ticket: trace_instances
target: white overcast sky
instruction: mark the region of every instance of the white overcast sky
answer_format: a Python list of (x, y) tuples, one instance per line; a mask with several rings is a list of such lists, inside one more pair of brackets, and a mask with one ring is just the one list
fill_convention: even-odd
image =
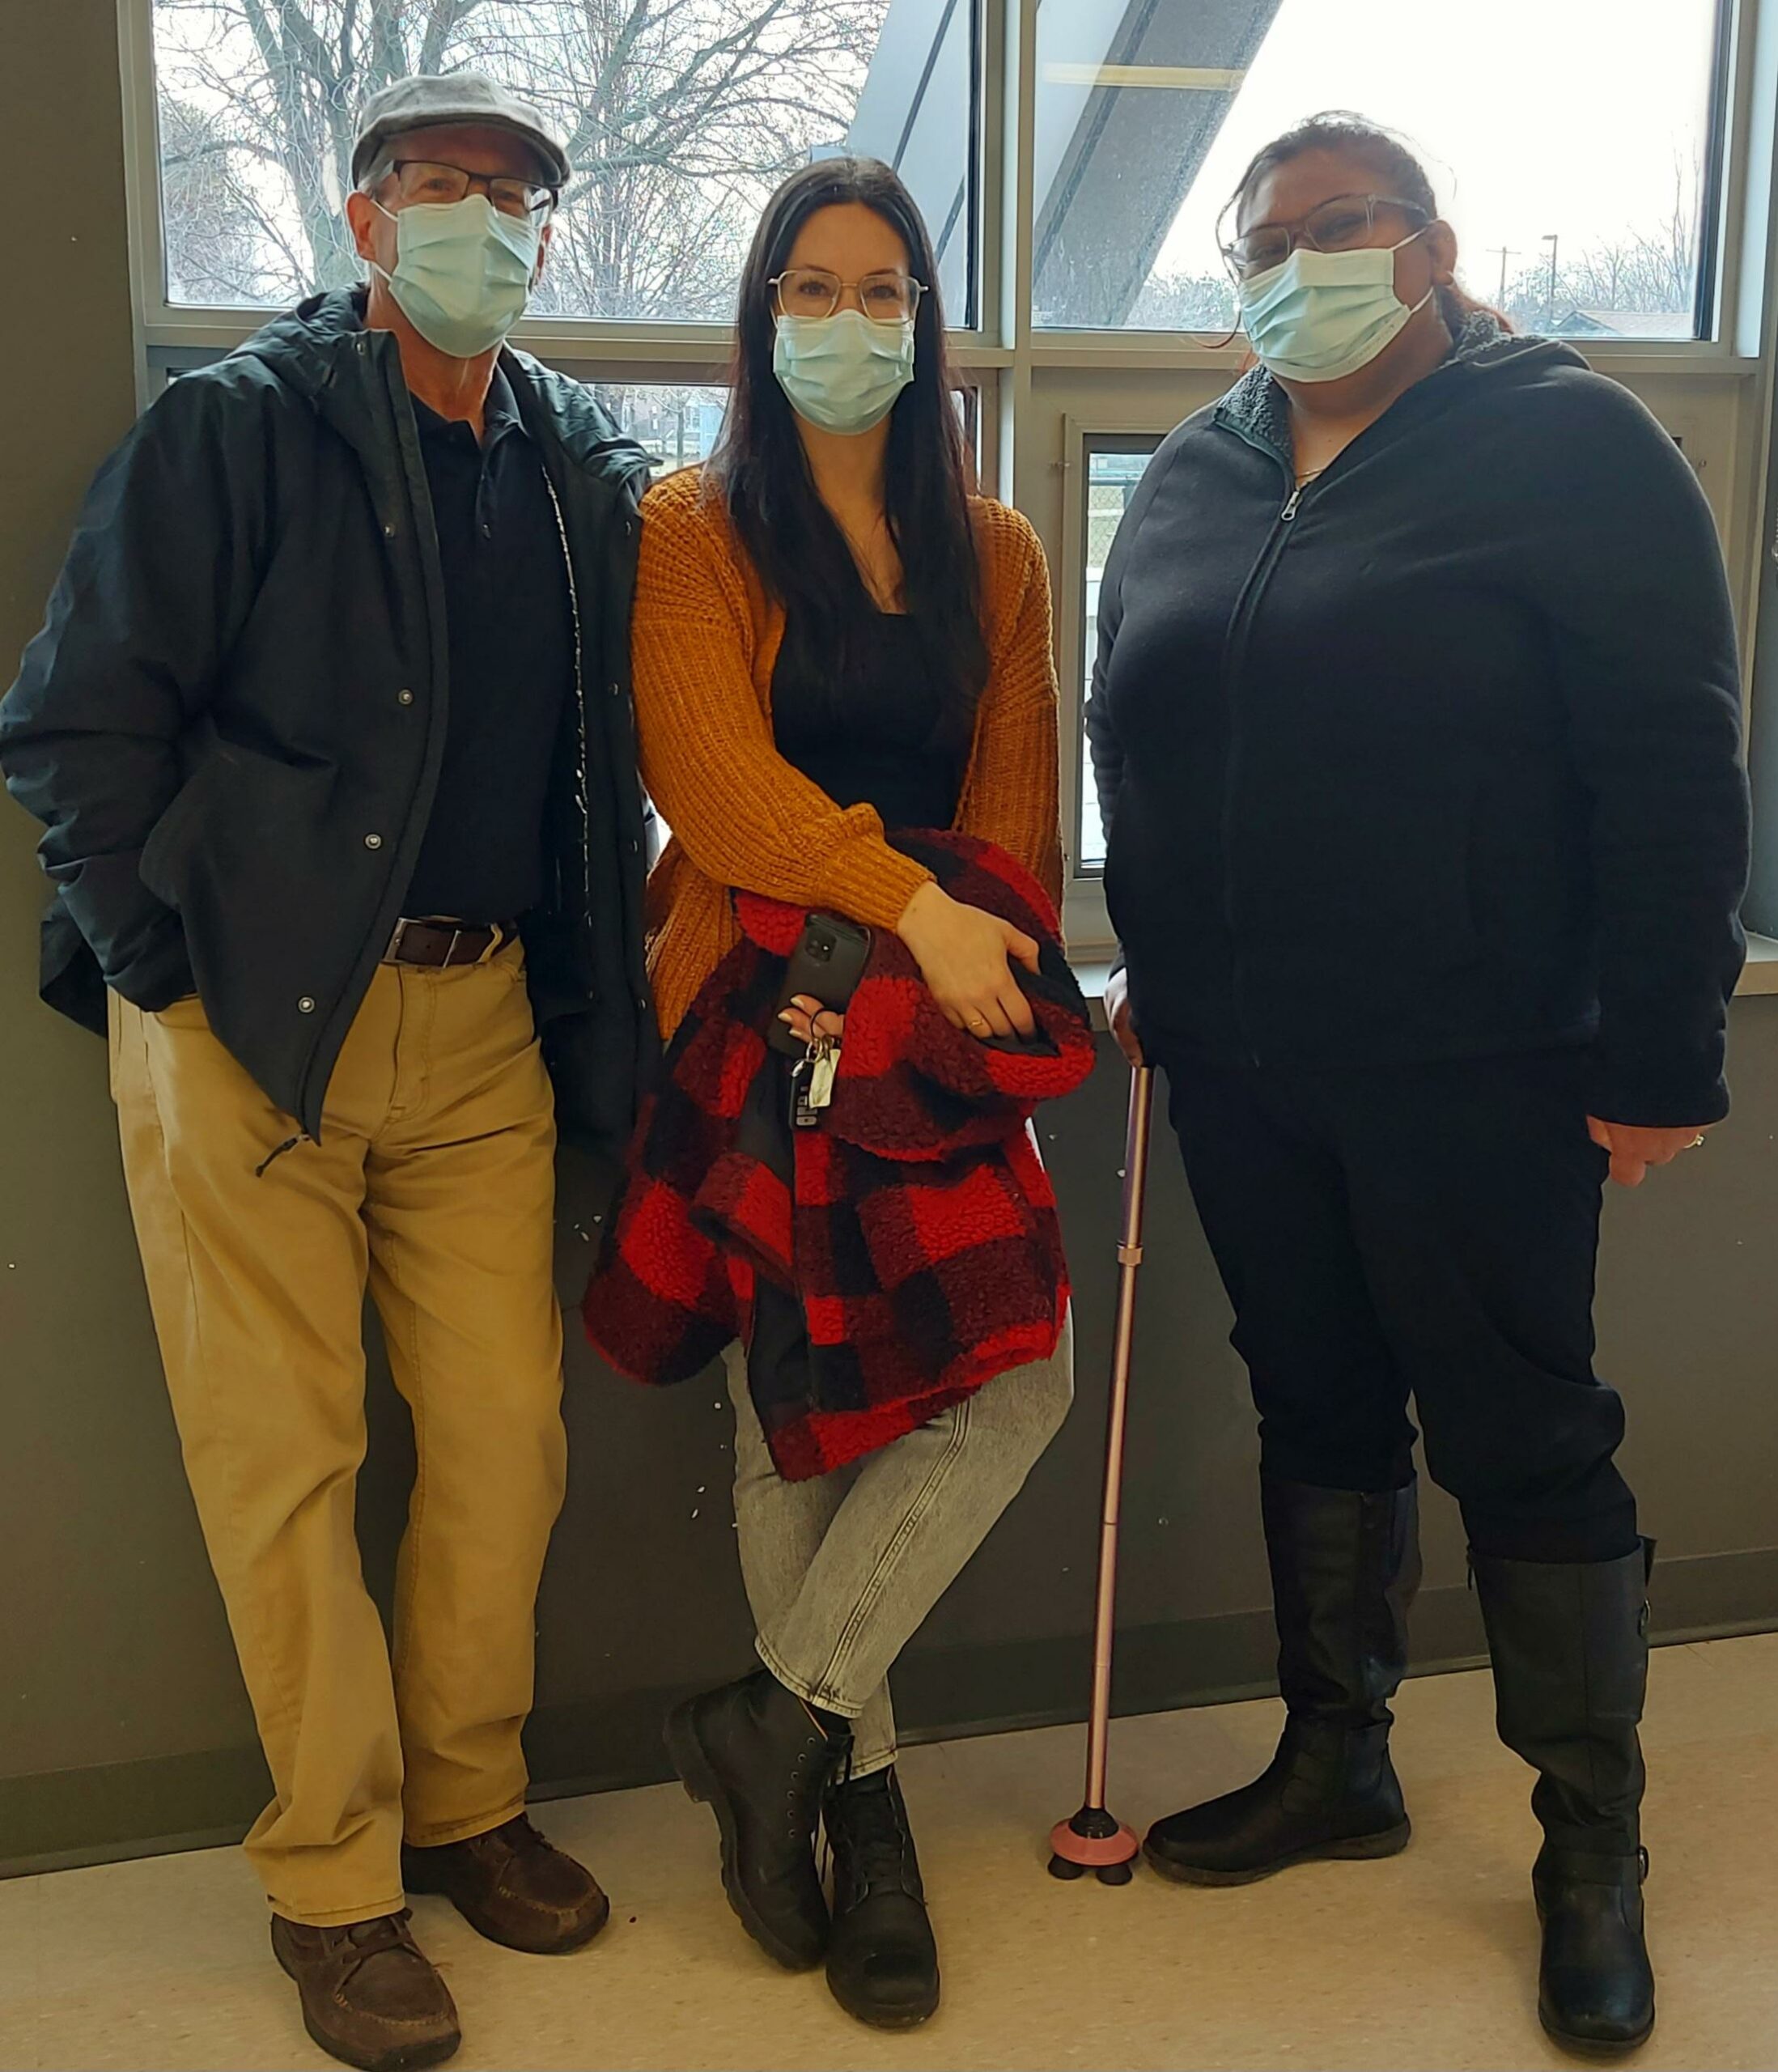
[[(1406, 134), (1419, 148), (1463, 249), (1466, 278), (1480, 292), (1498, 284), (1500, 245), (1512, 248), (1511, 270), (1541, 263), (1546, 232), (1580, 248), (1657, 228), (1671, 205), (1676, 165), (1689, 185), (1704, 154), (1715, 0), (1284, 0), (1159, 257), (1162, 270), (1190, 274), (1220, 271), (1213, 233), (1216, 215), (1252, 151), (1305, 115), (1331, 108), (1352, 108)], [(176, 14), (155, 10), (156, 32), (176, 47), (181, 34), (201, 43), (214, 36), (223, 16), (201, 8)], [(1066, 24), (1067, 0), (1050, 0)], [(1068, 55), (1063, 26), (1054, 54)], [(1195, 0), (1161, 0), (1165, 6), (1190, 6)]]
[(1205, 272), (1216, 266), (1213, 220), (1254, 149), (1304, 115), (1330, 108), (1352, 108), (1404, 133), (1420, 148), (1441, 202), (1463, 245), (1466, 277), (1478, 291), (1498, 284), (1500, 244), (1519, 250), (1512, 268), (1538, 263), (1546, 232), (1581, 245), (1615, 240), (1627, 229), (1653, 227), (1670, 206), (1676, 161), (1689, 181), (1704, 154), (1714, 0), (1284, 0), (1159, 261), (1165, 271)]

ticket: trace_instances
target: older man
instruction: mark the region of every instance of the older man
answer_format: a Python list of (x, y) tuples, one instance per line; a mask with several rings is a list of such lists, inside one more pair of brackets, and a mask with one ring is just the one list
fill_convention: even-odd
[[(560, 1320), (550, 1273), (557, 1124), (598, 1150), (622, 1141), (651, 1027), (641, 958), (642, 813), (629, 716), (626, 626), (644, 460), (580, 388), (502, 346), (541, 270), (568, 163), (542, 115), (484, 79), (405, 80), (367, 108), (347, 208), (368, 289), (318, 296), (159, 397), (96, 478), (49, 613), (0, 713), (0, 751), (11, 790), (48, 827), (40, 854), (57, 890), (45, 928), (45, 997), (108, 1034), (126, 1178), (186, 1466), (276, 1790), (246, 1845), (271, 1900), (273, 1946), (322, 2048), (363, 2068), (435, 2063), (460, 2040), (452, 1998), (409, 1934), (403, 1889), (446, 1894), (483, 1934), (520, 1950), (565, 1951), (592, 1938), (609, 1909), (593, 1878), (530, 1828), (520, 1733), (533, 1696), (533, 1600), (563, 1484)], [(419, 1464), (397, 1583), (393, 1658), (359, 1569), (353, 1489), (365, 1441), (361, 1304), (367, 1282), (414, 1425)]]

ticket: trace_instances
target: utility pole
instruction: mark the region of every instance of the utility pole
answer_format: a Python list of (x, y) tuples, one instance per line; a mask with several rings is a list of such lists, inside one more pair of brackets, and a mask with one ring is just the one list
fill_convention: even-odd
[(1547, 321), (1553, 326), (1555, 318), (1555, 302), (1558, 273), (1559, 233), (1545, 234), (1540, 241), (1549, 246), (1547, 302)]
[(1507, 248), (1504, 246), (1500, 248), (1489, 248), (1486, 249), (1498, 254), (1500, 262), (1497, 304), (1504, 308), (1507, 288), (1508, 264), (1510, 258), (1522, 256), (1518, 250)]

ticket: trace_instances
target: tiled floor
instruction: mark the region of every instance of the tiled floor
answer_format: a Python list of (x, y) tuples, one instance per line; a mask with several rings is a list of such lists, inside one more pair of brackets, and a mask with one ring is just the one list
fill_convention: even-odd
[[(548, 1831), (595, 1863), (615, 1900), (613, 1925), (593, 1949), (567, 1959), (528, 1959), (483, 1944), (439, 1900), (418, 1903), (418, 1933), (448, 1972), (465, 2023), (462, 2072), (483, 2068), (1366, 2068), (1544, 2067), (1564, 2062), (1541, 2036), (1533, 2010), (1535, 1933), (1526, 1875), (1534, 1844), (1524, 1770), (1493, 1741), (1487, 1683), (1474, 1675), (1418, 1681), (1402, 1693), (1396, 1748), (1418, 1827), (1413, 1847), (1390, 1862), (1311, 1866), (1239, 1891), (1186, 1891), (1144, 1874), (1123, 1890), (1047, 1879), (1042, 1836), (1077, 1796), (1080, 1734), (1063, 1729), (913, 1751), (904, 1766), (945, 1960), (946, 2005), (927, 2030), (899, 2039), (861, 2032), (831, 2006), (820, 1976), (785, 1976), (756, 1953), (729, 1916), (715, 1879), (714, 1824), (671, 1787), (548, 1807)], [(325, 2067), (300, 2031), (293, 1991), (270, 1961), (256, 1887), (236, 1853), (214, 1851), (0, 1883), (0, 2070)], [(1733, 2072), (1778, 2065), (1778, 1635), (1659, 1650), (1648, 1720), (1652, 1939), (1661, 1983), (1661, 2024), (1637, 2066)], [(1135, 1823), (1246, 1777), (1271, 1750), (1277, 1708), (1258, 1703), (1122, 1722), (1114, 1739), (1115, 1806)]]

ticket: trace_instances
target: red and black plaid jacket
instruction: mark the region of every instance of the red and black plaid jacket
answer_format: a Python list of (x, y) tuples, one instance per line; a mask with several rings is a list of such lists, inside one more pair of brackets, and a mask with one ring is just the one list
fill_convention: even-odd
[(1000, 848), (967, 837), (921, 831), (893, 837), (954, 898), (999, 915), (1040, 942), (1040, 970), (1018, 975), (1033, 1009), (1038, 1034), (1024, 1044), (981, 1042), (946, 1021), (898, 936), (880, 932), (849, 1008), (832, 1101), (820, 1128), (791, 1132), (783, 1119), (787, 1080), (766, 1039), (805, 913), (745, 893), (736, 898), (744, 938), (702, 988), (669, 1048), (662, 1085), (645, 1110), (631, 1150), (629, 1176), (583, 1309), (588, 1335), (609, 1362), (639, 1381), (662, 1385), (695, 1377), (736, 1337), (752, 1337), (758, 1276), (800, 1303), (807, 1357), (752, 1369), (753, 1394), (779, 1473), (794, 1480), (823, 1473), (914, 1429), (995, 1375), (1053, 1353), (1070, 1295), (1053, 1194), (1028, 1126), (1036, 1103), (1074, 1089), (1093, 1068), (1093, 1047), (1086, 1006), (1061, 950), (1054, 911), (1032, 877)]

